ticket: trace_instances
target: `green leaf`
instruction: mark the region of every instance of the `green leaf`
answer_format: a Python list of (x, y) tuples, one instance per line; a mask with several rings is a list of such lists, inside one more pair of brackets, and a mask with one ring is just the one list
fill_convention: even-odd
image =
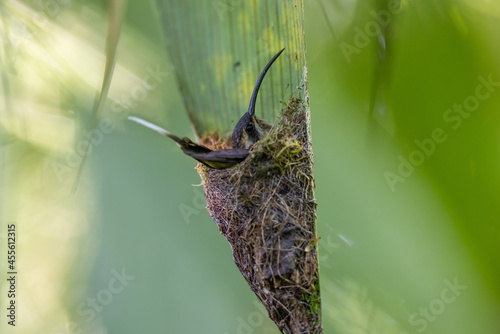
[(280, 101), (303, 94), (296, 89), (305, 81), (305, 54), (303, 36), (303, 1), (241, 1), (219, 0), (210, 2), (166, 0), (158, 0), (159, 15), (166, 40), (166, 45), (176, 72), (178, 86), (183, 98), (185, 107), (197, 136), (216, 130), (228, 135), (238, 120), (247, 110), (251, 94), (260, 72), (275, 53), (285, 47), (285, 52), (273, 65), (266, 76), (259, 93), (256, 110), (257, 116), (272, 123), (281, 110)]

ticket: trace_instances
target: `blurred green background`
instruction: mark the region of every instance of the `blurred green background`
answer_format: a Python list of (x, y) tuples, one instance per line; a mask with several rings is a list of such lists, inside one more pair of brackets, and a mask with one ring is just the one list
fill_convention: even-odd
[[(153, 2), (129, 1), (125, 13), (109, 97), (98, 116), (98, 131), (90, 132), (91, 144), (74, 195), (71, 191), (80, 159), (74, 151), (86, 134), (77, 132), (92, 122), (94, 100), (103, 80), (108, 19), (107, 6), (100, 1), (50, 1), (40, 3), (11, 1), (1, 3), (1, 133), (2, 245), (8, 223), (17, 222), (20, 271), (18, 327), (10, 328), (2, 315), (0, 333), (278, 333), (233, 263), (231, 249), (207, 213), (200, 178), (194, 170), (195, 163), (166, 138), (122, 119), (127, 115), (140, 115), (180, 135), (194, 137), (161, 33), (161, 24)], [(315, 167), (323, 319), (324, 333), (464, 333), (492, 334), (500, 332), (500, 88), (500, 5), (494, 1), (401, 1), (401, 9), (391, 11), (393, 1), (304, 0), (306, 47)], [(237, 6), (239, 1), (214, 1), (204, 5), (211, 11), (222, 4)], [(4, 310), (7, 286), (2, 281), (0, 304)], [(146, 88), (142, 81), (156, 72)]]

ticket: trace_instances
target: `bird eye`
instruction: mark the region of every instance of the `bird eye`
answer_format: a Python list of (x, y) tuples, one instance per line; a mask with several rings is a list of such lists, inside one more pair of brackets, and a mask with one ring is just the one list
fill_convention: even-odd
[(246, 127), (245, 130), (248, 133), (252, 133), (254, 130), (254, 126), (253, 122), (249, 122)]

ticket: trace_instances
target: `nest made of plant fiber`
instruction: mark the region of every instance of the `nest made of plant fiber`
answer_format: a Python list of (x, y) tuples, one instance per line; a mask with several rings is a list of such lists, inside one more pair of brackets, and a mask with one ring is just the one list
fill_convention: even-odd
[[(270, 317), (277, 325), (282, 333), (321, 333), (319, 281), (315, 223), (316, 217), (316, 204), (314, 196), (314, 181), (312, 173), (312, 148), (308, 135), (306, 119), (306, 107), (303, 100), (293, 99), (283, 109), (279, 122), (267, 135), (250, 149), (249, 157), (240, 164), (228, 169), (211, 169), (199, 163), (197, 169), (202, 178), (207, 199), (207, 209), (232, 248), (234, 261), (254, 292), (267, 309)], [(212, 135), (202, 141), (208, 146), (221, 148), (228, 143), (221, 144), (223, 139)]]

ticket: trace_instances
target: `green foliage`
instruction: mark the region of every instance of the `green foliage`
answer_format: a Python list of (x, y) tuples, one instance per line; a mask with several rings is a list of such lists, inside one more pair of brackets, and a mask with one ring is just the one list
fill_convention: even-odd
[[(48, 0), (39, 4), (7, 0), (0, 4), (1, 145), (2, 233), (7, 222), (17, 221), (21, 229), (23, 315), (17, 333), (64, 333), (73, 323), (85, 333), (130, 333), (147, 332), (204, 333), (277, 332), (234, 265), (230, 250), (206, 211), (200, 184), (193, 162), (167, 139), (123, 121), (130, 114), (159, 124), (182, 137), (191, 135), (190, 121), (197, 118), (196, 133), (218, 128), (228, 131), (246, 109), (256, 77), (270, 56), (283, 46), (287, 47), (284, 60), (265, 78), (256, 112), (270, 122), (302, 79), (294, 75), (300, 66), (286, 38), (303, 29), (299, 21), (291, 31), (274, 24), (276, 16), (293, 17), (297, 1), (198, 1), (198, 8), (186, 8), (194, 1), (165, 1), (160, 12), (154, 2), (129, 1), (122, 26), (109, 93), (97, 121), (109, 120), (94, 129), (89, 127), (96, 94), (103, 86), (109, 15), (102, 1), (79, 2)], [(308, 73), (316, 181), (322, 313), (325, 333), (428, 333), (489, 334), (498, 332), (499, 274), (499, 117), (500, 93), (495, 85), (500, 79), (498, 34), (500, 11), (497, 2), (464, 0), (432, 1), (404, 0), (400, 11), (391, 14), (392, 2), (305, 0), (304, 5)], [(123, 268), (136, 278), (90, 319), (87, 298), (103, 299), (115, 271)], [(76, 195), (69, 196), (79, 159), (78, 146), (90, 134), (93, 141)], [(390, 13), (390, 23), (371, 35), (365, 29), (375, 29), (382, 10)], [(182, 39), (162, 42), (162, 30), (177, 28)], [(231, 33), (245, 34), (237, 46), (230, 50)], [(466, 289), (451, 293), (448, 285), (456, 280)], [(177, 80), (184, 77), (187, 94), (179, 94)], [(399, 177), (390, 187), (387, 171)], [(161, 14), (170, 19), (171, 26), (161, 25)], [(0, 332), (10, 333), (4, 321), (0, 322)], [(432, 321), (421, 314), (422, 309), (431, 313)], [(184, 106), (192, 102), (189, 119)], [(208, 39), (200, 38), (205, 26)], [(224, 33), (216, 34), (214, 30), (225, 27)]]
[(158, 0), (160, 22), (166, 39), (167, 49), (175, 69), (176, 79), (187, 111), (196, 133), (199, 137), (208, 132), (218, 130), (225, 134), (230, 133), (237, 121), (247, 109), (252, 90), (262, 69), (272, 56), (282, 48), (286, 47), (285, 52), (274, 65), (264, 81), (258, 98), (256, 111), (257, 115), (272, 124), (280, 112), (279, 100), (288, 100), (304, 80), (303, 73), (305, 62), (303, 36), (303, 14), (301, 1), (280, 1), (276, 2), (262, 1), (236, 1)]

